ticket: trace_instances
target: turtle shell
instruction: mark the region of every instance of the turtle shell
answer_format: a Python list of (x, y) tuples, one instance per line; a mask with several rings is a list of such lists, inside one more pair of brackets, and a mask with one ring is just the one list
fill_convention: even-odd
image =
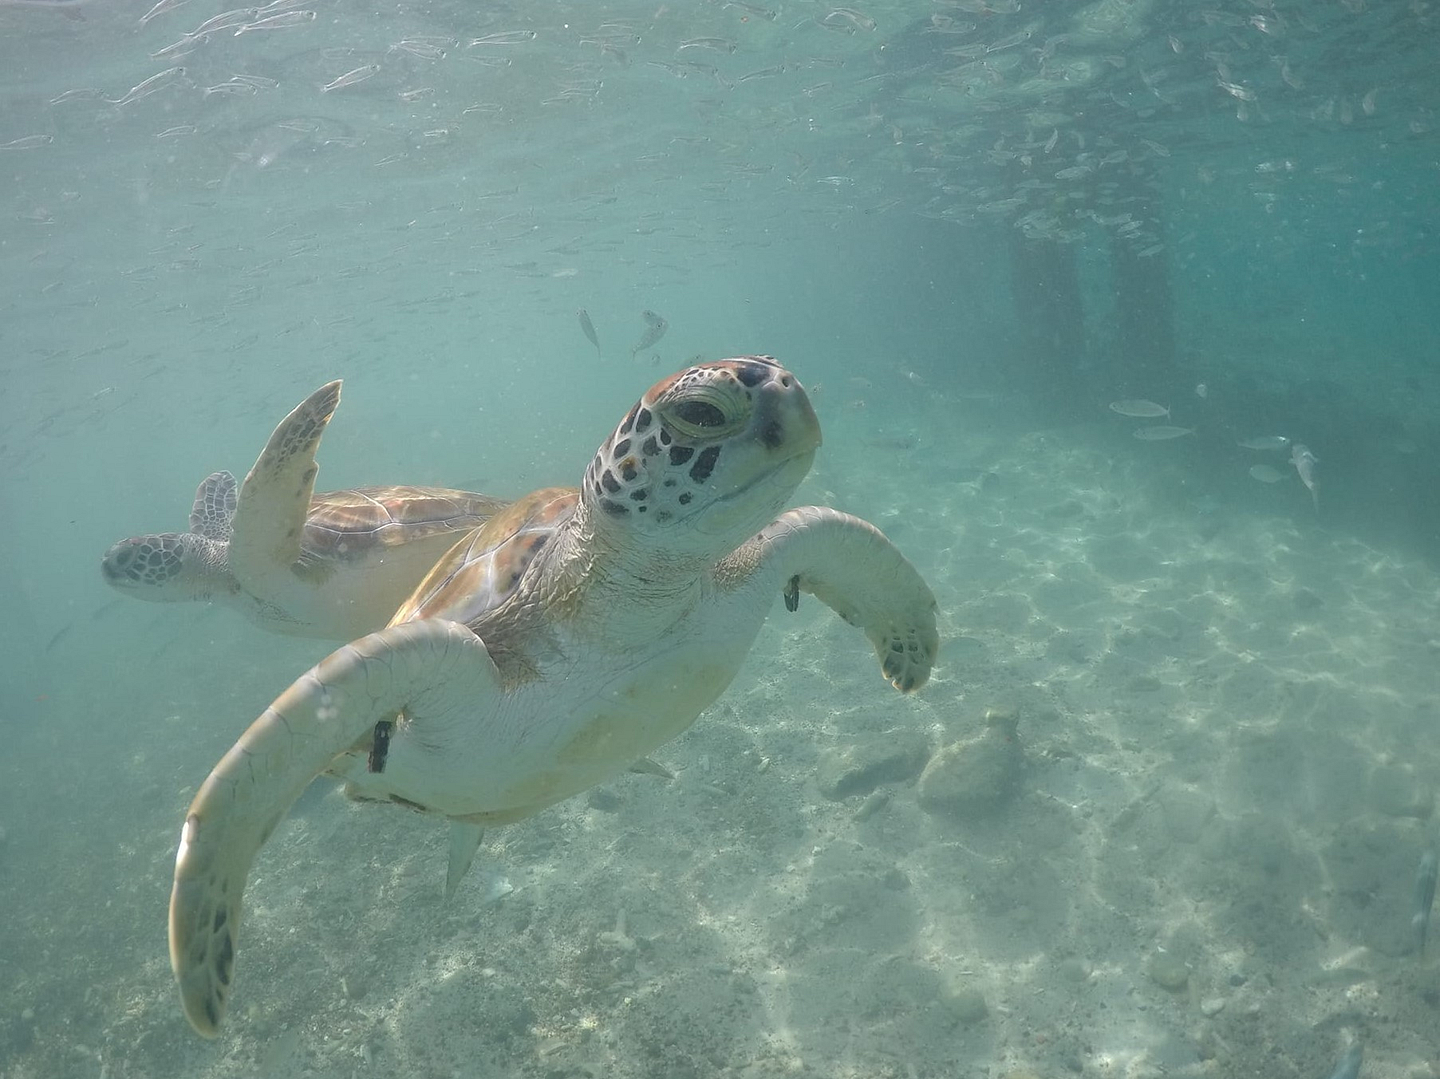
[(522, 588), (526, 573), (539, 553), (573, 516), (579, 497), (575, 488), (549, 488), (533, 492), (502, 509), (455, 546), (438, 561), (407, 602), (395, 614), (392, 625), (418, 618), (444, 618), (475, 627), (481, 618), (498, 608)]
[(439, 488), (404, 486), (378, 486), (319, 493), (313, 497), (302, 539), (302, 560), (309, 562), (360, 562), (378, 553), (442, 533), (460, 533), (475, 527), (506, 507), (508, 501), (470, 492)]

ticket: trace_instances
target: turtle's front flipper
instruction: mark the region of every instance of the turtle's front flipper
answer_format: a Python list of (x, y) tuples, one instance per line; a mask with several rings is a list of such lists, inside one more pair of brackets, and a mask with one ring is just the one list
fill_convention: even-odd
[(732, 556), (739, 560), (755, 559), (763, 573), (776, 574), (788, 608), (794, 610), (800, 590), (813, 594), (851, 624), (863, 629), (875, 648), (886, 678), (903, 693), (918, 689), (927, 681), (938, 650), (934, 595), (916, 570), (877, 528), (863, 520), (826, 507), (809, 506), (786, 511)]
[(298, 406), (277, 426), (239, 491), (230, 540), (229, 564), (237, 580), (250, 592), (267, 599), (282, 588), (280, 573), (299, 560), (304, 527), (310, 508), (318, 466), (314, 458), (322, 436), (339, 403), (341, 383), (336, 380), (320, 388)]
[(257, 852), (307, 784), (342, 754), (370, 739), (378, 723), (390, 720), (400, 711), (442, 724), (461, 723), (464, 713), (498, 689), (498, 675), (482, 643), (466, 626), (437, 619), (406, 623), (374, 633), (336, 651), (296, 681), (257, 719), (214, 769), (193, 800), (181, 835), (170, 907), (170, 954), (187, 1018), (198, 1032), (208, 1037), (218, 1033), (230, 992), (244, 884)]

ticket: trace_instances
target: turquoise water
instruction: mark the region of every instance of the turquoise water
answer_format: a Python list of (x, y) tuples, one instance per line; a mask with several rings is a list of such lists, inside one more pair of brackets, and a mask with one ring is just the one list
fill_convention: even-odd
[[(812, 3), (289, 5), (232, 13), (192, 0), (147, 17), (145, 2), (0, 0), (0, 510), (5, 522), (0, 830), (0, 1076), (458, 1075), (777, 1076), (1327, 1075), (1358, 1040), (1368, 1077), (1436, 1076), (1437, 959), (1414, 949), (1415, 867), (1433, 844), (1440, 548), (1436, 205), (1440, 11), (1422, 3), (909, 2), (851, 8)], [(311, 790), (256, 866), (230, 1024), (217, 1044), (194, 1038), (181, 1017), (165, 952), (165, 909), (179, 828), (198, 783), (248, 722), (334, 643), (273, 636), (220, 605), (145, 605), (105, 588), (98, 559), (120, 537), (183, 527), (196, 483), (222, 467), (243, 476), (277, 421), (322, 382), (344, 378), (344, 400), (320, 452), (320, 488), (386, 483), (449, 485), (507, 497), (579, 480), (596, 447), (650, 383), (690, 361), (773, 353), (808, 386), (827, 440), (798, 500), (834, 505), (879, 524), (929, 580), (941, 606), (942, 660), (930, 687), (902, 700), (874, 675), (863, 640), (815, 602), (775, 614), (727, 696), (659, 757), (675, 779), (632, 776), (490, 836), (468, 890), (443, 904), (444, 832), (437, 822)], [(984, 760), (986, 709), (1016, 709), (1021, 758), (984, 810), (956, 818), (924, 804), (920, 767), (957, 745)], [(908, 738), (921, 747), (858, 792), (838, 795), (826, 776)], [(1132, 398), (1164, 405), (1170, 417), (1127, 418), (1106, 406)], [(1313, 498), (1291, 461), (1297, 441), (1317, 456)], [(669, 330), (638, 354), (646, 310)], [(1149, 441), (1131, 433), (1164, 424), (1190, 433)], [(1281, 452), (1236, 444), (1280, 435)]]

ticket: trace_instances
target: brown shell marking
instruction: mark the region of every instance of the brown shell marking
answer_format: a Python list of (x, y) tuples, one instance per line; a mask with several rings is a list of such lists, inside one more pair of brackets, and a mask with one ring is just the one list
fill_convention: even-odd
[(338, 562), (365, 559), (377, 551), (447, 532), (462, 533), (480, 525), (507, 506), (508, 501), (469, 492), (438, 488), (403, 486), (379, 486), (320, 493), (312, 501), (303, 536), (302, 548), (305, 559)]
[(391, 625), (419, 618), (446, 618), (475, 628), (478, 622), (515, 594), (534, 559), (573, 514), (579, 498), (575, 488), (549, 488), (533, 492), (500, 511), (440, 559), (409, 600), (398, 609)]

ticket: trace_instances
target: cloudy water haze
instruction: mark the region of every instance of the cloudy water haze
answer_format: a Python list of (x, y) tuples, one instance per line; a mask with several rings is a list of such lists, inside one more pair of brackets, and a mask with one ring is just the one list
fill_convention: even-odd
[[(0, 650), (0, 1079), (416, 1076), (1025, 1079), (1059, 1076), (1439, 1079), (1440, 952), (1430, 934), (1440, 778), (1440, 6), (1428, 0), (990, 0), (391, 3), (285, 0), (233, 10), (201, 0), (0, 0)], [(693, 726), (627, 773), (485, 836), (469, 876), (446, 899), (447, 833), (442, 818), (346, 800), (334, 780), (315, 781), (258, 857), (248, 883), (229, 1016), (213, 1042), (185, 1023), (167, 948), (167, 907), (186, 808), (214, 765), (280, 692), (344, 641), (290, 632), (240, 588), (174, 602), (107, 580), (118, 540), (191, 529), (197, 485), (221, 470), (243, 482), (278, 422), (332, 379), (344, 389), (319, 451), (318, 492), (403, 483), (510, 498), (574, 484), (647, 386), (687, 365), (771, 354), (805, 385), (825, 439), (792, 505), (830, 505), (878, 525), (924, 577), (938, 600), (940, 659), (928, 686), (902, 697), (880, 678), (867, 641), (815, 597), (777, 602), (738, 676)], [(214, 482), (191, 536), (229, 535), (225, 482)]]

